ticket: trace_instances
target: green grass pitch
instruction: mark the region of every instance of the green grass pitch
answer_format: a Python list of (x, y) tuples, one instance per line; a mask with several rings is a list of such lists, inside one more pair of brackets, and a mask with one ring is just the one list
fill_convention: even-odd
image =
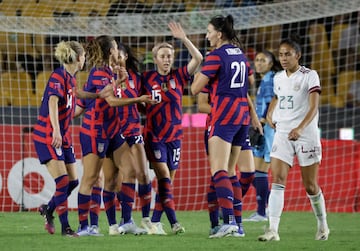
[[(107, 236), (108, 228), (105, 212), (101, 212), (99, 221), (102, 232), (106, 235), (102, 237), (90, 237), (70, 238), (61, 236), (59, 220), (55, 219), (56, 231), (55, 235), (49, 235), (43, 228), (43, 219), (37, 212), (0, 213), (0, 250), (4, 251), (13, 250), (42, 250), (57, 251), (84, 250), (88, 251), (95, 250), (113, 250), (136, 251), (144, 250), (148, 251), (157, 250), (175, 251), (180, 250), (190, 251), (195, 250), (219, 250), (223, 251), (232, 250), (258, 250), (310, 251), (316, 250), (337, 251), (360, 250), (360, 213), (328, 213), (328, 221), (331, 232), (328, 241), (315, 241), (316, 221), (312, 212), (284, 212), (280, 224), (280, 235), (281, 241), (266, 243), (257, 241), (257, 236), (262, 234), (266, 223), (244, 222), (244, 228), (247, 235), (243, 238), (228, 237), (220, 239), (208, 239), (209, 223), (208, 214), (204, 211), (178, 211), (177, 216), (179, 221), (186, 229), (186, 233), (181, 235), (173, 235), (165, 215), (161, 218), (168, 236), (136, 236), (132, 235), (112, 236)], [(77, 211), (72, 211), (69, 216), (70, 222), (73, 228), (77, 228)], [(133, 212), (134, 219), (139, 225), (140, 219), (140, 212)], [(244, 217), (248, 217), (251, 212), (244, 212)]]

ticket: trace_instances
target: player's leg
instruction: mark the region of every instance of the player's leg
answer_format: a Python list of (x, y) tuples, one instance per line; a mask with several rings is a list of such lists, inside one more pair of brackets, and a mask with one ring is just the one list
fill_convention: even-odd
[(317, 183), (319, 163), (315, 163), (309, 166), (301, 167), (301, 172), (303, 183), (312, 207), (314, 213), (317, 220), (317, 232), (315, 238), (317, 240), (327, 240), (330, 232), (327, 222), (327, 215), (326, 211), (325, 200), (321, 189)]

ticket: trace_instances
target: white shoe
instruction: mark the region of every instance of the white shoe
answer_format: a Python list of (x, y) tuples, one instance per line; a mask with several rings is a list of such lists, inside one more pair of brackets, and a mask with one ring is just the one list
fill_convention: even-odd
[(260, 241), (280, 241), (280, 238), (278, 233), (273, 230), (267, 229), (264, 234), (259, 236), (258, 239)]
[(81, 236), (79, 237), (83, 236), (87, 236), (91, 235), (89, 233), (89, 227), (84, 228), (80, 228), (80, 226), (77, 232), (78, 236)]
[(268, 218), (265, 216), (263, 216), (259, 214), (256, 212), (254, 213), (247, 218), (243, 219), (244, 222), (259, 222), (268, 221)]
[(180, 223), (176, 222), (176, 223), (172, 225), (172, 232), (175, 234), (180, 234), (185, 233), (185, 228), (180, 225)]
[(238, 226), (233, 224), (223, 224), (218, 230), (215, 234), (210, 235), (209, 238), (220, 238), (228, 236), (232, 236), (234, 232), (235, 233), (238, 232)]
[(156, 233), (157, 229), (156, 228), (151, 221), (149, 217), (144, 217), (141, 221), (141, 227), (145, 229), (147, 232), (147, 234), (151, 235)]
[(96, 225), (92, 225), (91, 227), (90, 225), (89, 231), (89, 235), (94, 236), (104, 236), (104, 235), (100, 233), (99, 227)]
[(318, 229), (317, 234), (316, 232), (315, 240), (328, 240), (328, 237), (330, 233), (330, 231), (328, 227), (324, 228)]
[(155, 228), (156, 231), (155, 231), (154, 235), (166, 235), (168, 234), (164, 231), (163, 226), (164, 225), (160, 222), (154, 222), (152, 223)]
[(138, 227), (133, 220), (131, 220), (127, 223), (125, 223), (121, 225), (118, 227), (118, 231), (120, 234), (124, 234), (131, 233), (135, 235), (140, 235), (147, 234), (147, 231), (145, 229), (141, 228)]
[(112, 236), (116, 235), (120, 235), (119, 231), (118, 230), (119, 227), (118, 224), (114, 224), (110, 226), (109, 227), (109, 235)]

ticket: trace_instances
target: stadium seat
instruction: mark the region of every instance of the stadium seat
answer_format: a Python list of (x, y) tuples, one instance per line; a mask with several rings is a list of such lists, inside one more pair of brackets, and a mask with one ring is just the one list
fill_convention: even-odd
[(29, 74), (25, 72), (5, 72), (1, 74), (1, 93), (7, 97), (7, 104), (15, 106), (29, 106), (31, 102), (32, 94), (32, 89), (31, 78)]
[(342, 108), (346, 106), (347, 102), (347, 95), (350, 87), (353, 82), (357, 80), (360, 81), (360, 71), (344, 71), (339, 73), (337, 80), (336, 91), (337, 89), (336, 95), (331, 100), (331, 105), (337, 108)]
[(317, 71), (321, 80), (322, 91), (321, 100), (321, 104), (329, 104), (330, 100), (334, 95), (333, 77), (336, 73), (333, 57), (329, 47), (329, 43), (325, 29), (325, 26), (322, 24), (312, 24), (309, 28), (308, 33), (310, 41), (311, 51), (311, 57), (312, 59), (310, 68)]

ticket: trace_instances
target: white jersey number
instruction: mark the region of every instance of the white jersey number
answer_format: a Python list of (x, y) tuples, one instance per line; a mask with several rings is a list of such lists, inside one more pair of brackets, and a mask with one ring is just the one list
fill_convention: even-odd
[(233, 76), (232, 76), (230, 88), (240, 88), (244, 86), (245, 82), (246, 65), (245, 62), (241, 61), (242, 62), (235, 61), (231, 63), (231, 69), (235, 69), (235, 72)]

